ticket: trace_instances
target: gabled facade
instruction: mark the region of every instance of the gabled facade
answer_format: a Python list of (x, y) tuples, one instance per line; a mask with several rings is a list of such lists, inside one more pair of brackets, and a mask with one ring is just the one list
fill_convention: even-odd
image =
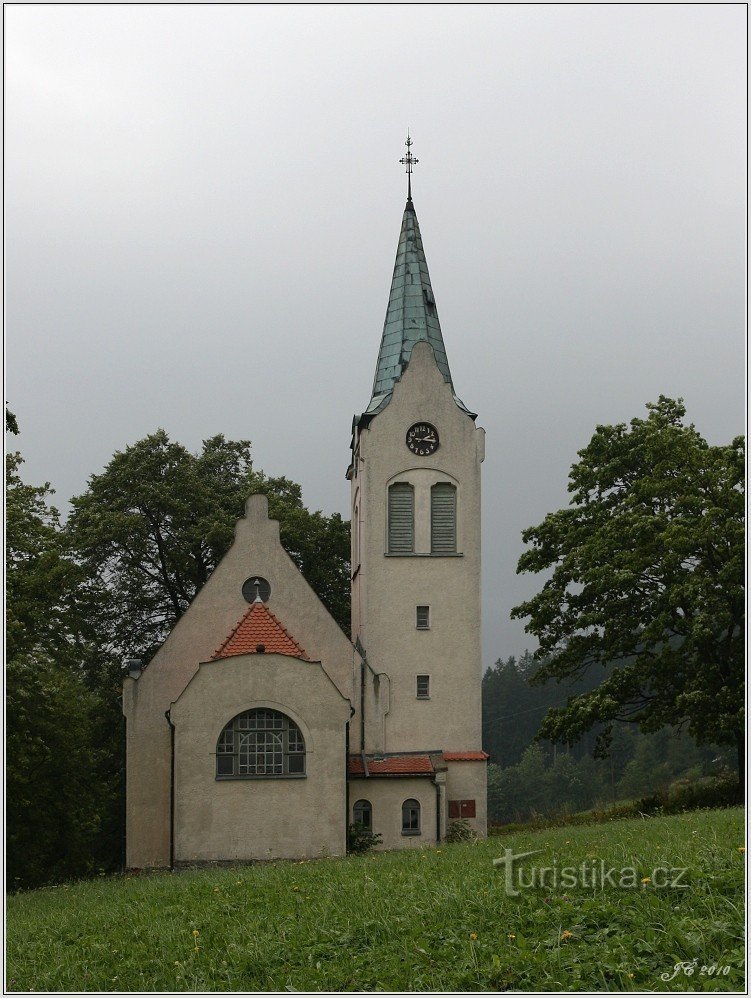
[(250, 496), (244, 518), (238, 521), (233, 545), (141, 675), (124, 681), (123, 701), (126, 724), (126, 846), (128, 867), (151, 868), (192, 863), (343, 854), (346, 848), (346, 787), (345, 764), (356, 660), (355, 650), (280, 544), (278, 522), (269, 519), (266, 496)]
[(486, 757), (481, 748), (480, 543), (480, 468), (484, 455), (484, 431), (475, 426), (475, 417), (455, 394), (415, 210), (410, 195), (404, 214), (371, 401), (353, 424), (350, 479), (352, 508), (352, 640), (343, 634), (280, 545), (278, 524), (268, 519), (266, 498), (252, 495), (237, 526), (234, 544), (146, 669), (125, 679), (123, 701), (127, 724), (127, 864), (139, 868), (344, 854), (348, 824), (359, 820), (383, 836), (382, 848), (416, 847), (441, 840), (453, 818), (467, 818), (481, 836), (486, 832)]

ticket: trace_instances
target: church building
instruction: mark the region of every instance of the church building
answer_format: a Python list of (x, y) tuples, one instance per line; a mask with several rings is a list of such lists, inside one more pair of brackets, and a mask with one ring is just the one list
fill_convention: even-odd
[(278, 522), (269, 519), (266, 497), (250, 495), (232, 546), (146, 668), (134, 663), (124, 682), (123, 707), (126, 718), (127, 865), (131, 868), (163, 868), (196, 864), (344, 855), (349, 824), (360, 821), (382, 836), (381, 849), (425, 847), (442, 841), (453, 819), (465, 818), (480, 836), (486, 835), (486, 755), (481, 749), (480, 506), (484, 432), (454, 389), (411, 191), (412, 153), (407, 141), (408, 190), (371, 399), (353, 421), (350, 459), (352, 616), (350, 638), (343, 633), (280, 544)]

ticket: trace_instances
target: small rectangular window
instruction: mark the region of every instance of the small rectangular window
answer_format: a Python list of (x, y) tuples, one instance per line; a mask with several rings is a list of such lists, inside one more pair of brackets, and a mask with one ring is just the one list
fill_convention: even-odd
[(416, 677), (417, 693), (417, 698), (426, 699), (430, 698), (430, 677), (426, 675), (419, 675)]
[(429, 606), (416, 606), (416, 625), (417, 629), (429, 629), (430, 625), (430, 610)]

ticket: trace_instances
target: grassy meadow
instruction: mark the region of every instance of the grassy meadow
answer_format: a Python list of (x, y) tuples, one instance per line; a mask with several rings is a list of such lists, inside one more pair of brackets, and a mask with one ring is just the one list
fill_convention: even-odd
[[(744, 822), (742, 810), (730, 809), (501, 835), (481, 843), (354, 857), (100, 879), (23, 893), (8, 899), (6, 988), (11, 991), (158, 991), (412, 990), (416, 991), (743, 990)], [(608, 867), (634, 867), (639, 875), (637, 887), (532, 887), (508, 897), (503, 872), (491, 862), (506, 849), (541, 851), (526, 864), (566, 867), (605, 862)], [(685, 889), (655, 887), (651, 874), (658, 867), (686, 868)], [(690, 963), (691, 975), (680, 971), (666, 982), (678, 962)]]

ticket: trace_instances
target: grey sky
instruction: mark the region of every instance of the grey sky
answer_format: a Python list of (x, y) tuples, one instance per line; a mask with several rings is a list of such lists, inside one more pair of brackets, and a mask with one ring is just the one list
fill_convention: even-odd
[(347, 461), (351, 419), (369, 400), (405, 196), (401, 158), (407, 125), (415, 141), (414, 197), (456, 391), (488, 431), (484, 480), (484, 664), (535, 645), (508, 609), (536, 590), (540, 580), (515, 576), (521, 530), (567, 502), (567, 470), (599, 422), (628, 421), (661, 393), (685, 398), (690, 418), (712, 443), (725, 442), (744, 428), (745, 6), (636, 6), (9, 6), (6, 13), (6, 397), (19, 418), (27, 481), (51, 480), (62, 506), (121, 448), (161, 426), (191, 449), (216, 432), (253, 441), (256, 466), (300, 481), (307, 505), (348, 515)]

